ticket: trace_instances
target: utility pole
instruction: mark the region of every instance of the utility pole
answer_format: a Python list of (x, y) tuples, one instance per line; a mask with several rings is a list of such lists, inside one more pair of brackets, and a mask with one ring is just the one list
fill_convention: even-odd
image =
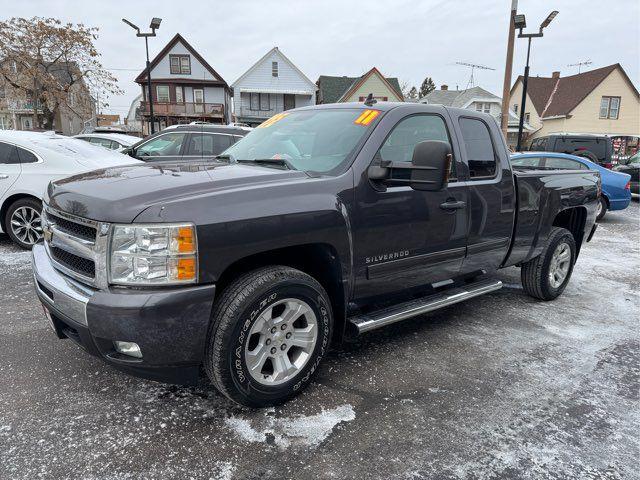
[(502, 100), (501, 123), (501, 129), (506, 142), (507, 134), (509, 113), (509, 100), (511, 84), (515, 34), (515, 18), (518, 0), (512, 0), (510, 15), (508, 36), (505, 69)]

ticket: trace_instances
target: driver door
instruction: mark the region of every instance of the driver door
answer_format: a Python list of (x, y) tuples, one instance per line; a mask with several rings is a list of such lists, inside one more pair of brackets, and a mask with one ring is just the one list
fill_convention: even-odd
[[(466, 251), (468, 219), (466, 185), (458, 182), (456, 177), (458, 152), (455, 147), (448, 187), (441, 191), (419, 191), (405, 185), (371, 181), (365, 172), (356, 188), (355, 196), (354, 235), (355, 299), (402, 291), (414, 287), (449, 280), (459, 273)], [(437, 114), (414, 114), (400, 119), (380, 147), (372, 163), (388, 160), (402, 162), (411, 162), (415, 145), (426, 140), (439, 140), (451, 143), (450, 130), (444, 117)]]

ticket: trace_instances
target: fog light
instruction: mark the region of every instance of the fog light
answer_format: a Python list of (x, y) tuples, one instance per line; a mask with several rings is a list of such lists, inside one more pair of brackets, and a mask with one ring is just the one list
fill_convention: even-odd
[(142, 358), (142, 354), (140, 348), (136, 343), (132, 342), (118, 341), (114, 341), (114, 346), (116, 351), (121, 354), (137, 358)]

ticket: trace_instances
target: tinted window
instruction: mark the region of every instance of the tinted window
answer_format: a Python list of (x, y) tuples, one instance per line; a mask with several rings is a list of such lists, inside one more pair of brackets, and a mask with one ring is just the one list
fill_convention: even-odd
[(588, 167), (580, 162), (570, 159), (550, 157), (545, 158), (545, 167), (549, 168), (558, 169), (569, 169), (573, 170), (580, 169), (588, 169)]
[(170, 133), (161, 135), (150, 140), (136, 149), (136, 155), (143, 157), (146, 156), (172, 156), (179, 155), (181, 150), (182, 144), (185, 139), (186, 133)]
[[(378, 160), (401, 162), (411, 162), (415, 146), (421, 142), (431, 140), (436, 140), (450, 143), (447, 129), (444, 121), (441, 117), (434, 115), (415, 115), (402, 120), (397, 124), (380, 149), (378, 156)], [(394, 173), (392, 177), (408, 179), (411, 173), (409, 170), (401, 170)], [(450, 177), (450, 181), (456, 179), (455, 166), (454, 162), (452, 162)]]
[(190, 138), (187, 152), (186, 155), (217, 155), (229, 147), (234, 143), (232, 136), (219, 134), (192, 134)]
[(539, 137), (541, 138), (534, 139), (531, 144), (530, 149), (532, 151), (545, 151), (548, 143), (548, 137)]
[(101, 146), (108, 149), (112, 149), (114, 148), (112, 145), (113, 142), (110, 140), (102, 138), (93, 137), (90, 139), (90, 143)]
[(18, 156), (17, 148), (14, 146), (6, 143), (0, 142), (0, 164), (16, 164), (20, 163), (20, 159)]
[(607, 160), (608, 147), (609, 143), (605, 138), (579, 138), (575, 137), (571, 138), (563, 138), (565, 137), (556, 139), (554, 151), (558, 152), (571, 154), (576, 153), (586, 154), (589, 152), (593, 154), (599, 162), (603, 162)]
[(511, 159), (511, 165), (518, 167), (540, 167), (542, 158), (538, 157), (526, 157), (520, 158)]
[(496, 172), (496, 161), (490, 134), (488, 128), (485, 123), (477, 119), (465, 118), (460, 118), (459, 121), (466, 150), (471, 178), (480, 178), (493, 177)]
[(32, 153), (31, 152), (19, 147), (17, 148), (19, 159), (20, 157), (20, 162), (24, 164), (27, 163), (34, 163), (38, 162), (38, 158)]

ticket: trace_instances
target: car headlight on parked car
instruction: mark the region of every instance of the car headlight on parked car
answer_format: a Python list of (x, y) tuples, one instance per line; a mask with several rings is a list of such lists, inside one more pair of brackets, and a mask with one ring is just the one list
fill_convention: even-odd
[(170, 285), (192, 283), (197, 281), (197, 248), (195, 227), (190, 224), (148, 224), (144, 225), (114, 225), (111, 236), (109, 271), (110, 283), (124, 285)]

